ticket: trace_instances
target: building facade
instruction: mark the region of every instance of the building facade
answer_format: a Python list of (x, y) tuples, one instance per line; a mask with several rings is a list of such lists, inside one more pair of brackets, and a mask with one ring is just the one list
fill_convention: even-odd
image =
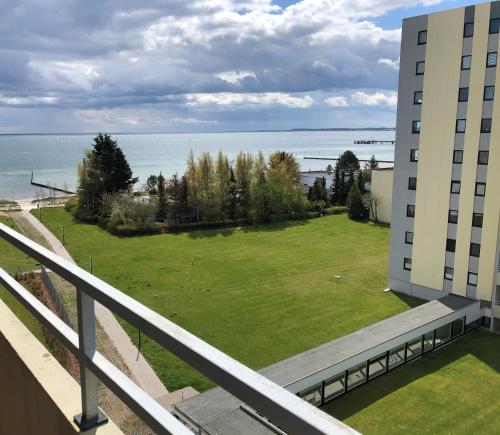
[(495, 86), (500, 83), (500, 70), (497, 66), (497, 54), (499, 50), (500, 2), (496, 1), (407, 19), (403, 22), (393, 192), (389, 286), (393, 290), (430, 300), (450, 293), (494, 302), (500, 300), (499, 258), (500, 190), (500, 94), (496, 95)]

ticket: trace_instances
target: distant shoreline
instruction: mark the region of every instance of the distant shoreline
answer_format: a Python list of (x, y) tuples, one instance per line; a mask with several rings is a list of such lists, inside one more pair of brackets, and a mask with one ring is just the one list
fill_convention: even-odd
[[(338, 127), (340, 128), (305, 128), (283, 129), (244, 130), (232, 130), (213, 132), (215, 131), (191, 132), (107, 132), (112, 135), (149, 135), (172, 134), (176, 134), (180, 135), (185, 134), (214, 134), (237, 133), (252, 133), (295, 132), (340, 132), (344, 131), (349, 132), (361, 131), (359, 132), (374, 131), (395, 131), (395, 127), (367, 127), (345, 128)], [(98, 132), (70, 132), (66, 133), (0, 133), (0, 136), (85, 136), (98, 134)]]

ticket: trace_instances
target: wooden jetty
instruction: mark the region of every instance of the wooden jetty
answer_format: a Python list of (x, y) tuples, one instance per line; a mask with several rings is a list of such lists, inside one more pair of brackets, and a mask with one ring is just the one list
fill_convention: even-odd
[(31, 185), (49, 190), (51, 190), (55, 192), (59, 192), (64, 193), (68, 195), (75, 195), (76, 193), (71, 191), (53, 186), (47, 185), (40, 183), (34, 181), (33, 176), (33, 172), (32, 170), (31, 177)]
[[(339, 160), (339, 158), (321, 157), (303, 157), (304, 159), (313, 160), (328, 160), (335, 161)], [(394, 161), (385, 160), (381, 160), (375, 159), (377, 160), (377, 162), (381, 163), (394, 164)], [(359, 162), (369, 162), (372, 160), (368, 159), (358, 159)]]
[(367, 139), (364, 139), (360, 140), (354, 140), (354, 144), (385, 144), (383, 143), (395, 144), (395, 141), (393, 140), (383, 140)]

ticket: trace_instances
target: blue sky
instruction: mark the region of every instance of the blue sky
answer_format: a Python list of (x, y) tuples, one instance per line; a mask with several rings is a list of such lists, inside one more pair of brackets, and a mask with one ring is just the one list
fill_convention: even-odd
[(73, 132), (179, 132), (337, 127), (395, 126), (399, 61), (400, 27), (402, 18), (469, 4), (463, 1), (411, 0), (189, 0), (120, 0), (65, 0), (3, 0), (0, 30), (0, 133)]

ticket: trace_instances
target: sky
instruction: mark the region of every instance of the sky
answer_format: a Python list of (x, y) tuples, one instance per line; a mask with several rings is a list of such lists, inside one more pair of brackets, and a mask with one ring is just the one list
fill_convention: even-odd
[(406, 17), (471, 4), (461, 0), (298, 0), (42, 0), (0, 0), (0, 133), (155, 132), (189, 132), (336, 127), (391, 127), (395, 125), (401, 20)]

